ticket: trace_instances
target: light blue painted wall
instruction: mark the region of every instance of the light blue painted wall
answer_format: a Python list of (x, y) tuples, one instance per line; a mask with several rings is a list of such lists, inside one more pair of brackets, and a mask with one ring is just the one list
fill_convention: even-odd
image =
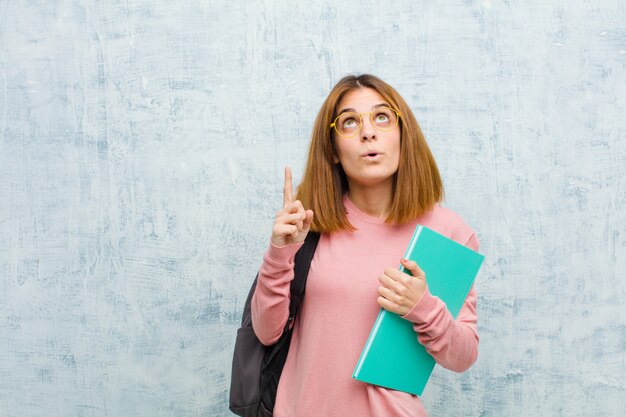
[(478, 279), (480, 356), (472, 370), (460, 375), (437, 368), (423, 399), (432, 416), (619, 416), (626, 410), (626, 9), (621, 1), (502, 1), (394, 2), (262, 2), (75, 2), (67, 1), (25, 2), (0, 0), (0, 416), (226, 416), (232, 349), (244, 299), (269, 240), (273, 217), (281, 202), (283, 165), (292, 165), (296, 180), (301, 176), (314, 116), (333, 84), (348, 72), (371, 72), (390, 82), (409, 101), (440, 165), (447, 191), (446, 205), (461, 214), (479, 233), (486, 261)]

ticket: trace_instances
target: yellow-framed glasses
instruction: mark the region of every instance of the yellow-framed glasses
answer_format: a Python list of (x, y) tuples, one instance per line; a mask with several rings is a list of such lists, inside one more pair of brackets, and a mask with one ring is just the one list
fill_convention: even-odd
[(369, 114), (370, 120), (375, 129), (379, 131), (391, 131), (397, 126), (401, 115), (394, 109), (386, 106), (377, 108), (371, 112), (358, 113), (350, 111), (342, 113), (330, 124), (330, 129), (334, 128), (338, 135), (345, 138), (352, 138), (360, 132), (362, 124), (362, 114)]

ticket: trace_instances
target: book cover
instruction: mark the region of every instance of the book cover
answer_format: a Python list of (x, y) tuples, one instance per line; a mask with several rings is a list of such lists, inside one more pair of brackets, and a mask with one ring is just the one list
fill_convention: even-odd
[[(357, 380), (421, 396), (435, 365), (435, 360), (419, 342), (412, 323), (391, 312), (381, 309), (355, 368), (353, 378)], [(443, 301), (452, 315), (456, 319), (470, 290), (484, 259), (484, 256), (424, 226), (417, 225), (404, 257), (417, 263), (424, 272), (430, 293)], [(401, 266), (401, 270), (410, 274)]]

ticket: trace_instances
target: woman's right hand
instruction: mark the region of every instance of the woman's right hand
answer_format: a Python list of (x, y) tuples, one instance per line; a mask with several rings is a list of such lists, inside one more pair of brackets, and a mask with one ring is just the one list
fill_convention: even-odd
[(302, 204), (299, 200), (293, 201), (292, 180), (292, 175), (289, 167), (285, 167), (284, 198), (283, 207), (276, 215), (276, 219), (273, 227), (271, 241), (276, 246), (283, 246), (287, 244), (294, 244), (303, 242), (308, 234), (313, 218), (313, 210), (305, 210)]

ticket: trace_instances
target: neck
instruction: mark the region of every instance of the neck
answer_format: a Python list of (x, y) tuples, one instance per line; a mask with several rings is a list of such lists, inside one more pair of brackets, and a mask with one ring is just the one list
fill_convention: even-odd
[(348, 199), (363, 212), (369, 215), (380, 218), (387, 218), (391, 210), (392, 198), (392, 182), (387, 182), (369, 186), (357, 184), (349, 184)]

